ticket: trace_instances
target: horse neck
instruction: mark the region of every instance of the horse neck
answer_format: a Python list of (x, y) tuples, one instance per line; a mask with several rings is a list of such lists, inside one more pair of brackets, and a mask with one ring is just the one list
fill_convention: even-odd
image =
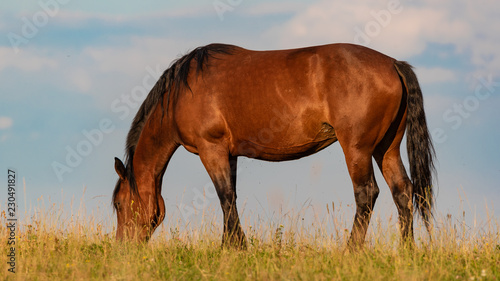
[(155, 110), (148, 119), (142, 131), (136, 146), (133, 160), (134, 174), (138, 184), (139, 192), (153, 192), (153, 188), (161, 189), (161, 181), (167, 165), (172, 155), (178, 146), (174, 140), (173, 135), (170, 129), (172, 127), (165, 116), (161, 114), (161, 107), (160, 110)]

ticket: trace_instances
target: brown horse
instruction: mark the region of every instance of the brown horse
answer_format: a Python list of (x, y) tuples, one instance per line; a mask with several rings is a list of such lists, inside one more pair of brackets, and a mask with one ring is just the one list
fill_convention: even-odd
[[(434, 152), (426, 123), (422, 94), (415, 74), (410, 65), (365, 47), (348, 44), (336, 44), (288, 50), (266, 51), (253, 51), (230, 45), (212, 44), (194, 50), (176, 61), (164, 72), (143, 103), (134, 119), (127, 137), (125, 165), (115, 157), (115, 169), (119, 176), (113, 195), (112, 201), (117, 213), (117, 239), (147, 240), (165, 217), (165, 207), (161, 192), (163, 175), (173, 154), (180, 145), (199, 156), (214, 184), (221, 204), (224, 220), (222, 243), (244, 247), (247, 242), (240, 224), (236, 203), (236, 173), (238, 156), (273, 161), (297, 159), (318, 152), (338, 140), (343, 150), (353, 185), (357, 209), (348, 245), (363, 245), (373, 208), (379, 192), (374, 176), (372, 161), (374, 157), (392, 193), (398, 212), (403, 241), (413, 242), (413, 205), (418, 210), (427, 226), (430, 220), (432, 207), (432, 180)], [(411, 181), (407, 175), (400, 156), (400, 145), (406, 129)]]

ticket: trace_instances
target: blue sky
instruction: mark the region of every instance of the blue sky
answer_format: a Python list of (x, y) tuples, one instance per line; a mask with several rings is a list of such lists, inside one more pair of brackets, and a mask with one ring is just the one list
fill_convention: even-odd
[[(437, 154), (438, 186), (437, 213), (459, 215), (465, 210), (471, 220), (487, 221), (487, 213), (494, 213), (500, 198), (500, 134), (499, 130), (500, 86), (500, 19), (497, 13), (499, 4), (493, 1), (396, 1), (300, 1), (205, 0), (201, 1), (106, 1), (101, 3), (66, 0), (42, 0), (37, 2), (8, 1), (2, 4), (0, 15), (0, 155), (0, 181), (6, 182), (6, 169), (13, 166), (26, 181), (26, 194), (19, 193), (19, 204), (25, 205), (20, 196), (26, 196), (28, 204), (35, 205), (40, 197), (59, 203), (81, 198), (84, 188), (86, 209), (104, 206), (103, 216), (109, 216), (109, 200), (117, 177), (113, 168), (113, 156), (123, 157), (125, 137), (132, 119), (142, 99), (139, 93), (146, 92), (172, 60), (198, 46), (214, 42), (230, 43), (257, 50), (291, 48), (338, 42), (349, 42), (363, 44), (401, 60), (406, 60), (415, 66), (423, 89), (428, 122), (434, 137)], [(244, 216), (276, 217), (272, 215), (282, 209), (300, 209), (306, 202), (315, 213), (324, 214), (328, 202), (347, 208), (349, 224), (354, 199), (342, 152), (338, 143), (313, 156), (285, 163), (270, 163), (241, 159), (238, 183), (238, 203)], [(183, 219), (196, 219), (198, 215), (186, 215), (193, 206), (197, 209), (213, 207), (218, 210), (218, 201), (209, 185), (210, 181), (198, 158), (181, 149), (174, 156), (166, 173), (163, 192), (169, 211), (180, 213)], [(382, 193), (375, 210), (382, 216), (397, 213), (388, 189), (379, 172), (377, 178)], [(205, 189), (206, 201), (199, 199)], [(6, 192), (0, 191), (3, 205)]]

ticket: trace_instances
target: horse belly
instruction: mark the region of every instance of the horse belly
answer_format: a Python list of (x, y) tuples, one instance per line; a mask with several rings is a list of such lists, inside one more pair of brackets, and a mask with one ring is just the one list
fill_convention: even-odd
[(233, 150), (233, 155), (244, 156), (257, 159), (271, 161), (281, 161), (298, 159), (315, 153), (325, 148), (337, 140), (334, 128), (329, 124), (325, 122), (316, 127), (320, 128), (314, 132), (305, 133), (297, 128), (289, 128), (285, 131), (279, 132), (264, 128), (259, 131), (255, 136), (238, 141)]

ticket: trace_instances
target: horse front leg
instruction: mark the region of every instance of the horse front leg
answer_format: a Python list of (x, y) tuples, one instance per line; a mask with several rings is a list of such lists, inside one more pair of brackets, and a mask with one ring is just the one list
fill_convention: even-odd
[(236, 181), (237, 157), (230, 156), (228, 152), (221, 148), (216, 146), (211, 146), (211, 147), (201, 150), (199, 154), (202, 161), (215, 186), (219, 198), (223, 213), (224, 221), (224, 227), (222, 239), (222, 246), (225, 247), (229, 246), (243, 249), (246, 248), (246, 238), (241, 226), (236, 204)]

